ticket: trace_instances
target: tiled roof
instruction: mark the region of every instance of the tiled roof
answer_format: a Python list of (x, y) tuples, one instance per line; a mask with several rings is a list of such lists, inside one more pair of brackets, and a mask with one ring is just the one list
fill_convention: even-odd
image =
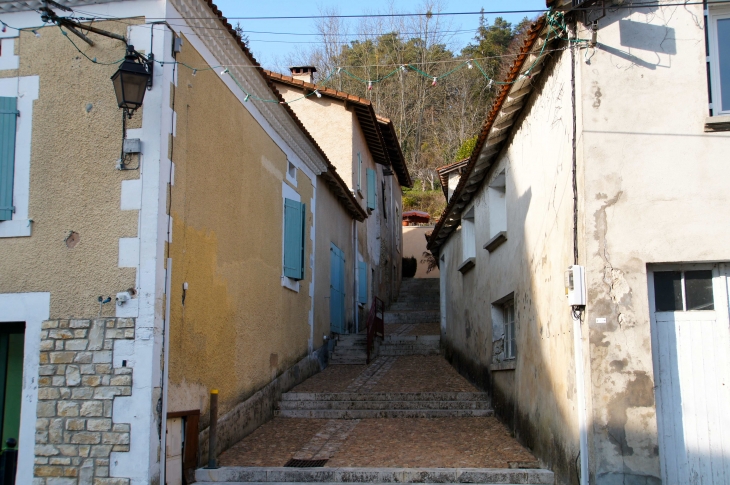
[(534, 80), (539, 75), (548, 56), (540, 53), (547, 38), (548, 26), (544, 15), (528, 30), (524, 44), (514, 62), (494, 103), (478, 137), (476, 145), (469, 159), (464, 172), (447, 206), (436, 225), (428, 243), (428, 249), (436, 253), (460, 223), (462, 211), (470, 202), (487, 175), (492, 164), (501, 150), (533, 89)]
[(393, 124), (390, 120), (376, 115), (371, 101), (348, 93), (310, 83), (288, 76), (270, 71), (264, 70), (269, 79), (306, 92), (318, 91), (322, 96), (341, 101), (347, 107), (351, 107), (356, 114), (370, 151), (376, 163), (386, 166), (393, 167), (401, 186), (411, 187), (412, 183)]
[(436, 170), (438, 174), (444, 194), (448, 200), (448, 174), (454, 171), (466, 166), (469, 160), (470, 159), (466, 158), (440, 167), (439, 166)]

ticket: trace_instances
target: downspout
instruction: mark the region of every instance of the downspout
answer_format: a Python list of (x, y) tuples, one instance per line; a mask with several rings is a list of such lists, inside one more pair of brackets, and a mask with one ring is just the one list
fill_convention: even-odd
[[(580, 307), (571, 307), (573, 325), (575, 370), (576, 374), (576, 393), (578, 413), (579, 443), (580, 485), (589, 485), (589, 465), (587, 419), (585, 385), (585, 378), (583, 356), (582, 329), (582, 311)], [(576, 58), (574, 46), (569, 45), (571, 56), (571, 93), (572, 115), (572, 175), (573, 199), (573, 228), (574, 264), (579, 265), (578, 240), (578, 200), (577, 177), (577, 124), (576, 101)], [(574, 24), (571, 30), (569, 42), (577, 36)]]
[(358, 293), (359, 285), (359, 273), (358, 268), (359, 262), (358, 245), (358, 241), (357, 220), (353, 218), (352, 224), (353, 240), (353, 246), (354, 276), (353, 280), (354, 284), (353, 299), (354, 306), (353, 307), (355, 327), (356, 334), (360, 332), (359, 323), (359, 318), (358, 305), (359, 297)]

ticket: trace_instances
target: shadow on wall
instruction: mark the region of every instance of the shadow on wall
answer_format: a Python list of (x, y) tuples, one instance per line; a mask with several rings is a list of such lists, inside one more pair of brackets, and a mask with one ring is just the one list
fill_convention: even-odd
[(439, 278), (439, 271), (438, 267), (433, 268), (430, 272), (427, 272), (428, 262), (425, 261), (424, 252), (427, 252), (426, 246), (427, 244), (426, 234), (434, 230), (434, 226), (403, 226), (403, 257), (415, 257), (417, 262), (417, 268), (415, 278)]

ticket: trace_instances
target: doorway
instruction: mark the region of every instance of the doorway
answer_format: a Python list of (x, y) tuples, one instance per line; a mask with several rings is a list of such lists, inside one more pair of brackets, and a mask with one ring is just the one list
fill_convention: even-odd
[(341, 334), (346, 333), (345, 324), (345, 260), (343, 251), (338, 248), (335, 244), (331, 243), (330, 254), (331, 255), (330, 264), (331, 273), (330, 280), (330, 314), (331, 332)]
[(0, 485), (14, 484), (17, 466), (18, 447), (20, 443), (20, 422), (22, 395), (25, 323), (1, 323), (0, 328), (0, 458)]
[(655, 392), (662, 482), (666, 484), (720, 485), (730, 483), (730, 418), (727, 412), (730, 402), (730, 331), (728, 313), (728, 274), (724, 264), (698, 265), (656, 266), (649, 274), (652, 351), (655, 380)]

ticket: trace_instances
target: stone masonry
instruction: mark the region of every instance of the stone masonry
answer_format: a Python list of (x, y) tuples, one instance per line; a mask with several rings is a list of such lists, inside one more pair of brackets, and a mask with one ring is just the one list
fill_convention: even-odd
[(109, 478), (109, 460), (111, 452), (129, 452), (130, 424), (112, 423), (113, 400), (117, 396), (130, 396), (132, 391), (132, 367), (113, 367), (112, 356), (115, 339), (135, 339), (135, 318), (98, 318), (98, 319), (52, 320), (43, 322), (41, 336), (35, 450), (34, 485), (129, 485), (129, 478)]

